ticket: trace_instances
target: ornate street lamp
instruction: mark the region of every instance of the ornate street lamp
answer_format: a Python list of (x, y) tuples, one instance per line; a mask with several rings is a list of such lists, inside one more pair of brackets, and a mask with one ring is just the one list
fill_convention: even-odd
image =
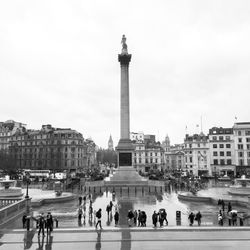
[(30, 182), (30, 177), (29, 173), (26, 173), (25, 178), (26, 176), (25, 180), (26, 178), (26, 193), (25, 197), (26, 203), (26, 226), (28, 232), (30, 229), (30, 218), (31, 220), (30, 211), (30, 200), (28, 192), (28, 190)]
[(25, 178), (26, 176), (25, 180), (26, 178), (26, 194), (25, 198), (28, 199), (29, 199), (28, 191), (28, 187), (30, 183), (30, 177), (29, 173), (26, 173)]

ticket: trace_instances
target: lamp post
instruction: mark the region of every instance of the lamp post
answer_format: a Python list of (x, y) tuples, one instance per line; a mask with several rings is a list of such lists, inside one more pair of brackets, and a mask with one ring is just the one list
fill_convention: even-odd
[(26, 176), (26, 194), (25, 198), (28, 199), (29, 199), (28, 189), (29, 183), (30, 185), (30, 180), (29, 175), (27, 172), (25, 178)]
[(29, 174), (27, 172), (26, 175), (26, 193), (25, 197), (26, 201), (26, 221), (27, 231), (29, 231), (30, 227), (30, 217), (31, 219), (30, 212), (30, 200), (28, 192), (28, 190), (30, 182)]

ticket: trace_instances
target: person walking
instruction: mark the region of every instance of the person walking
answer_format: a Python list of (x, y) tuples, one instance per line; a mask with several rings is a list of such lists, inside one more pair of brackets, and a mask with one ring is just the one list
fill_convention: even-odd
[(108, 204), (106, 208), (107, 216), (109, 219), (109, 216), (111, 209), (110, 205)]
[(45, 235), (44, 230), (46, 221), (45, 220), (43, 213), (42, 213), (39, 218), (38, 221), (39, 228), (38, 235), (39, 237), (41, 232), (41, 230), (44, 237)]
[(200, 211), (196, 214), (195, 219), (197, 222), (199, 227), (201, 224), (201, 220), (202, 216), (200, 212)]
[(82, 196), (79, 196), (78, 201), (79, 199), (79, 207), (82, 203)]
[(101, 221), (102, 213), (102, 209), (100, 208), (96, 213), (97, 222), (95, 226), (97, 230), (97, 228), (98, 224), (101, 230), (102, 228)]
[(152, 222), (155, 228), (157, 227), (158, 215), (156, 212), (155, 210), (152, 216)]
[(50, 234), (53, 230), (53, 218), (50, 212), (48, 212), (46, 220), (46, 224), (47, 234), (47, 236), (49, 232)]
[(220, 209), (218, 216), (218, 224), (221, 226), (223, 226), (223, 215), (221, 210)]
[(22, 218), (22, 223), (24, 229), (26, 226), (26, 219), (27, 217), (25, 213)]
[(81, 205), (78, 210), (78, 222), (81, 222), (82, 218), (83, 211)]
[(136, 209), (134, 212), (134, 224), (136, 227), (137, 221), (138, 214)]
[(189, 219), (190, 224), (188, 225), (192, 226), (194, 222), (194, 218), (195, 216), (192, 211), (189, 215), (188, 219)]
[(141, 221), (141, 225), (144, 227), (146, 227), (147, 216), (145, 211), (140, 212), (142, 213)]
[(228, 214), (231, 210), (232, 212), (232, 207), (230, 201), (228, 204)]
[(128, 219), (128, 223), (129, 227), (131, 227), (134, 221), (134, 219), (133, 221), (134, 216), (133, 212), (130, 210), (129, 209), (127, 217)]
[(164, 217), (163, 219), (163, 214), (162, 210), (159, 210), (159, 214), (158, 212), (159, 217), (159, 221), (160, 227), (163, 227)]
[(115, 226), (117, 226), (119, 221), (119, 215), (118, 211), (116, 211), (114, 217), (115, 222)]
[(140, 210), (138, 210), (138, 227), (142, 226), (141, 225), (141, 220), (142, 214)]

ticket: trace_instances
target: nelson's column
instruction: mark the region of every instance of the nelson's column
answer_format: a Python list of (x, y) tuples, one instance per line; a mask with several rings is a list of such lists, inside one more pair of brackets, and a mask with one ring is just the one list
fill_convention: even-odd
[(122, 40), (122, 49), (121, 54), (118, 55), (118, 61), (120, 62), (121, 70), (120, 87), (121, 85), (120, 92), (120, 139), (118, 145), (116, 149), (118, 156), (118, 170), (111, 179), (111, 182), (122, 181), (126, 181), (130, 183), (135, 181), (139, 181), (146, 182), (136, 171), (132, 165), (132, 156), (134, 149), (132, 142), (130, 139), (130, 118), (129, 95), (129, 65), (131, 58), (131, 54), (128, 54), (128, 52), (125, 35), (123, 35)]

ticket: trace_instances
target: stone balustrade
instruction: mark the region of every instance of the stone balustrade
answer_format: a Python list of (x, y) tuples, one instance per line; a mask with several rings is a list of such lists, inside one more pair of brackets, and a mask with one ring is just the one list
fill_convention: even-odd
[(22, 199), (14, 198), (0, 198), (0, 208), (2, 208), (9, 205), (19, 201)]
[(9, 222), (9, 221), (18, 217), (20, 217), (21, 214), (23, 214), (26, 208), (27, 200), (25, 199), (20, 199), (2, 198), (1, 201), (4, 204), (8, 204), (1, 208), (0, 211), (0, 227), (5, 224)]

